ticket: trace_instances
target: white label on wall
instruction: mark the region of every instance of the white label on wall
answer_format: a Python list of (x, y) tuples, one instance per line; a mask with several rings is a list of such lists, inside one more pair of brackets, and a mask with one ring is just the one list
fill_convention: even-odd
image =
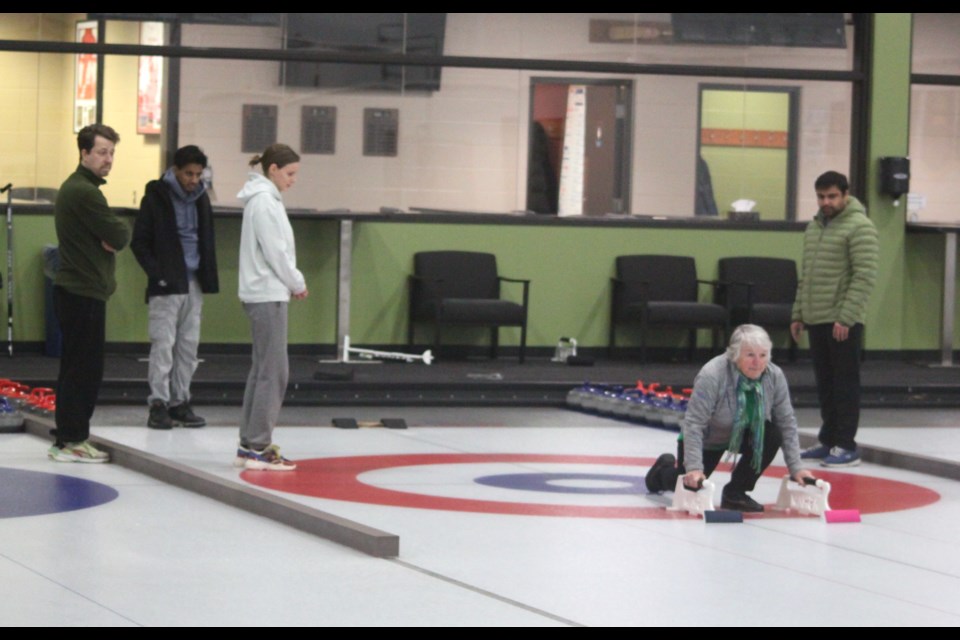
[(568, 95), (559, 192), (559, 216), (583, 215), (584, 155), (586, 100), (586, 85), (570, 85)]

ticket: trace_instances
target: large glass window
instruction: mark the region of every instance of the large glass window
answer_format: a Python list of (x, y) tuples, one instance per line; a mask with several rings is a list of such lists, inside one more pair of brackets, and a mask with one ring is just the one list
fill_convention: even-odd
[(913, 13), (912, 73), (956, 75), (960, 72), (960, 13)]
[(924, 83), (914, 83), (911, 88), (910, 137), (911, 181), (911, 196), (908, 200), (908, 219), (926, 222), (954, 222), (960, 220), (960, 181), (956, 180), (960, 172), (960, 85), (960, 28), (960, 14), (914, 14), (913, 33), (912, 70), (914, 74), (935, 74), (940, 77)]
[(851, 70), (853, 62), (853, 26), (848, 14), (743, 14), (599, 13), (511, 14), (488, 13), (484, 14), (448, 14), (448, 32), (452, 44), (445, 49), (448, 55), (635, 63), (640, 64), (697, 65), (732, 67), (794, 68), (826, 70)]
[[(13, 184), (15, 198), (19, 200), (50, 199), (53, 190), (72, 169), (77, 160), (76, 145), (70, 141), (76, 59), (74, 55), (0, 51), (0, 73), (4, 79), (4, 98), (0, 103), (0, 122), (3, 129), (4, 153), (0, 155), (0, 181)], [(0, 15), (0, 39), (34, 41), (70, 42), (75, 38), (76, 22), (83, 14), (4, 14)]]
[[(301, 185), (289, 195), (292, 207), (373, 211), (386, 207), (502, 212), (530, 209), (533, 127), (544, 126), (547, 147), (571, 141), (566, 113), (547, 115), (539, 125), (532, 106), (533, 84), (545, 81), (619, 87), (610, 123), (583, 122), (577, 139), (581, 147), (618, 149), (626, 166), (610, 179), (611, 200), (584, 213), (624, 213), (688, 217), (699, 211), (705, 163), (711, 176), (716, 210), (722, 217), (735, 199), (756, 199), (762, 220), (806, 220), (814, 213), (806, 188), (823, 169), (849, 169), (853, 83), (847, 80), (813, 80), (789, 70), (850, 71), (853, 67), (853, 26), (845, 14), (581, 14), (368, 14), (364, 21), (348, 14), (166, 14), (158, 36), (138, 21), (111, 18), (101, 23), (100, 42), (132, 46), (160, 41), (180, 46), (276, 53), (275, 61), (189, 57), (145, 61), (146, 56), (109, 54), (97, 57), (101, 77), (99, 113), (122, 136), (117, 167), (105, 191), (113, 205), (136, 205), (145, 183), (159, 174), (173, 147), (200, 144), (210, 157), (217, 204), (234, 205), (253, 150), (269, 141), (285, 141), (303, 152)], [(77, 55), (0, 52), (13, 97), (2, 104), (16, 153), (5, 153), (0, 166), (21, 185), (55, 187), (75, 164), (74, 125), (86, 116), (77, 108)], [(4, 39), (73, 42), (85, 14), (3, 14), (0, 34)], [(726, 101), (752, 102), (756, 94), (788, 95), (786, 120), (702, 105), (704, 86), (727, 86)], [(453, 56), (479, 59), (451, 67), (358, 63), (357, 54)], [(597, 170), (584, 149), (578, 162), (585, 181)], [(745, 77), (714, 77), (712, 67), (744, 69)], [(560, 184), (561, 162), (555, 157), (543, 168)], [(745, 70), (763, 67), (769, 72), (750, 76)], [(333, 15), (333, 27), (317, 17)], [(292, 60), (300, 51), (311, 60)]]

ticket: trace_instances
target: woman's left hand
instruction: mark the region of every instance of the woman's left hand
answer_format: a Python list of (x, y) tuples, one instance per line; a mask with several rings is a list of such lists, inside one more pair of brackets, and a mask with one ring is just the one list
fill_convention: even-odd
[(804, 479), (809, 478), (813, 480), (816, 480), (815, 476), (809, 471), (804, 469), (795, 474), (792, 479), (799, 484), (804, 484)]

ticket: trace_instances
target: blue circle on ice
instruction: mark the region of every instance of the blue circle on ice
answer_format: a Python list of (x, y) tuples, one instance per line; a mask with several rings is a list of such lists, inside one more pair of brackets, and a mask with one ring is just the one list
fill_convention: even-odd
[(72, 511), (93, 507), (112, 501), (118, 497), (118, 492), (111, 487), (101, 483), (79, 478), (57, 474), (23, 470), (0, 468), (0, 518), (8, 518), (39, 515)]
[(522, 473), (485, 476), (476, 478), (475, 482), (488, 486), (510, 489), (559, 493), (617, 495), (646, 493), (643, 476), (579, 473)]

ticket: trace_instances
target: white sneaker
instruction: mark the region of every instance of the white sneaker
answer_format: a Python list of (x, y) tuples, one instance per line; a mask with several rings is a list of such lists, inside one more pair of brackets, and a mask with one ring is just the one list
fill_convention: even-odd
[(51, 460), (59, 462), (100, 463), (104, 463), (109, 462), (110, 458), (109, 453), (99, 450), (87, 441), (77, 443), (65, 443), (62, 448), (58, 447), (54, 444), (48, 450), (48, 456)]
[(242, 447), (237, 451), (237, 460), (243, 458), (243, 465), (246, 470), (292, 471), (296, 469), (296, 464), (283, 457), (280, 453), (277, 445), (273, 444), (260, 451), (251, 448), (247, 449)]

